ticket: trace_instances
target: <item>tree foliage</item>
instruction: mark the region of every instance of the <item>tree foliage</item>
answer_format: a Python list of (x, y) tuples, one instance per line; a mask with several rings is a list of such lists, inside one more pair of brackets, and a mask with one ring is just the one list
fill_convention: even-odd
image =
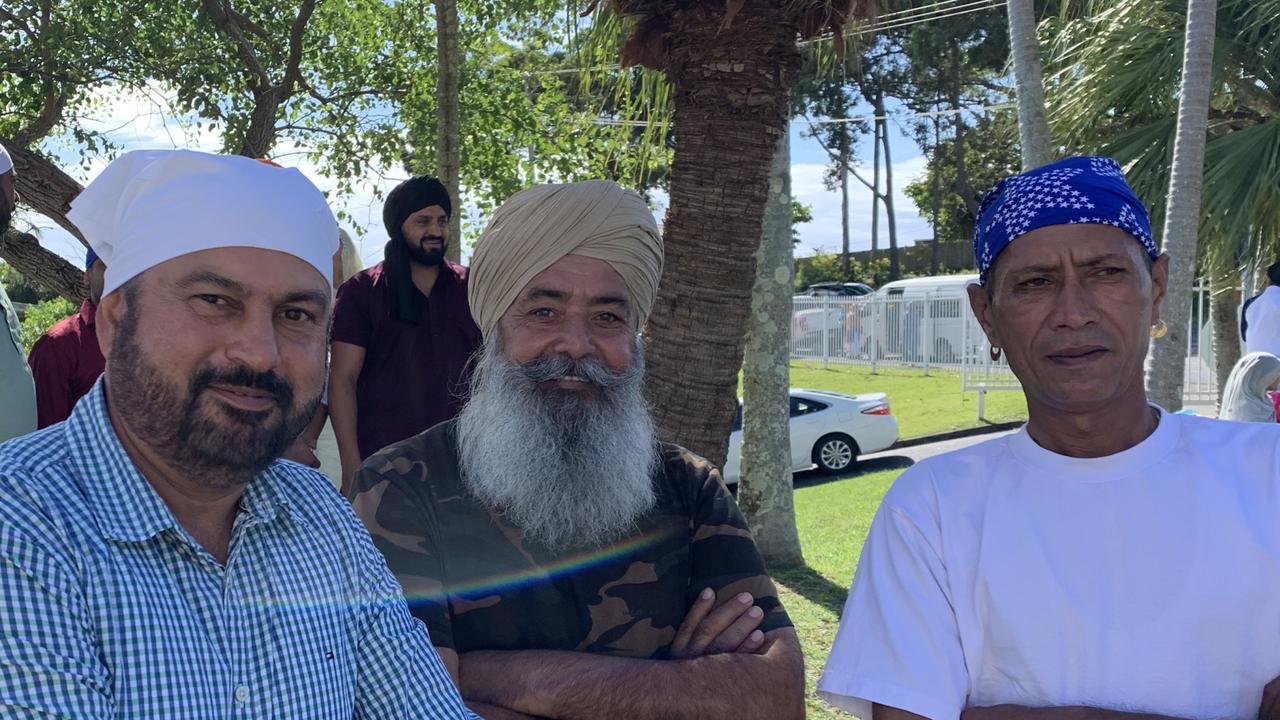
[(968, 198), (957, 189), (955, 141), (954, 137), (944, 139), (929, 155), (926, 175), (906, 186), (903, 191), (912, 199), (922, 217), (932, 224), (933, 178), (936, 173), (942, 192), (936, 234), (941, 242), (967, 241), (972, 237), (976, 221), (975, 205), (969, 198), (979, 199), (1003, 178), (1021, 171), (1016, 118), (1011, 111), (980, 114), (965, 134), (969, 139), (969, 148), (966, 152), (968, 182), (973, 194)]
[[(1081, 2), (1071, 17), (1046, 23), (1043, 32), (1049, 40), (1049, 92), (1054, 128), (1072, 151), (1112, 155), (1125, 167), (1128, 180), (1151, 210), (1159, 237), (1165, 213), (1165, 193), (1169, 185), (1187, 0)], [(1280, 253), (1280, 55), (1280, 0), (1220, 0), (1218, 7), (1200, 228), (1202, 269), (1214, 273), (1246, 265), (1267, 265)]]

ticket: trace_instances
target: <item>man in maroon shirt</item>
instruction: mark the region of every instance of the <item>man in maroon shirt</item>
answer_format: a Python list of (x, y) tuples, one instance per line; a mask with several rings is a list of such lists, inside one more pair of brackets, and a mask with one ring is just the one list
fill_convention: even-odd
[(464, 403), (469, 379), (469, 361), (481, 342), (481, 333), (473, 321), (467, 301), (467, 268), (444, 260), (452, 205), (444, 185), (434, 178), (419, 176), (401, 183), (387, 197), (382, 216), (390, 239), (385, 248), (384, 261), (355, 275), (338, 289), (332, 330), (329, 409), (339, 450), (344, 495), (363, 459), (385, 447), (454, 417)]
[(95, 312), (103, 290), (105, 265), (91, 249), (87, 251), (85, 281), (90, 295), (82, 303), (78, 312), (57, 323), (35, 342), (27, 358), (35, 381), (38, 429), (66, 420), (77, 401), (90, 390), (104, 369), (104, 359), (100, 350), (96, 333)]

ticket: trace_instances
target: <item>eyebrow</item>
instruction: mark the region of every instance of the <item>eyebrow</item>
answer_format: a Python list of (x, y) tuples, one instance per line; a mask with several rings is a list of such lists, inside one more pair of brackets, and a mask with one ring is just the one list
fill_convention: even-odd
[[(205, 284), (214, 286), (242, 296), (252, 294), (249, 288), (240, 282), (206, 269), (201, 269), (193, 272), (177, 282), (178, 287), (184, 289), (191, 289), (197, 285)], [(276, 304), (303, 303), (311, 303), (321, 307), (327, 306), (329, 301), (329, 294), (316, 290), (304, 290), (300, 289), (287, 292)]]
[[(540, 287), (531, 288), (521, 299), (526, 302), (542, 300), (568, 301), (570, 293), (550, 288)], [(605, 295), (597, 297), (591, 299), (591, 305), (604, 305), (619, 306), (625, 308), (630, 306), (625, 296), (615, 295)]]
[(248, 289), (244, 284), (227, 277), (206, 269), (194, 271), (177, 282), (177, 286), (184, 289), (189, 289), (197, 285), (204, 284), (212, 285), (223, 289), (241, 294), (248, 294)]
[[(1126, 256), (1120, 253), (1107, 253), (1089, 258), (1081, 262), (1072, 264), (1078, 267), (1091, 267), (1111, 263), (1123, 262)], [(1061, 264), (1041, 264), (1009, 269), (1011, 273), (1049, 273), (1061, 269)]]

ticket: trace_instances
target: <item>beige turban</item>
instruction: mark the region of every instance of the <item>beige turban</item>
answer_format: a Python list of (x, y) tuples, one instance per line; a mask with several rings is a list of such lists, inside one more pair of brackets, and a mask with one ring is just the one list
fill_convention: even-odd
[(517, 193), (500, 206), (479, 238), (470, 263), (468, 296), (471, 313), (487, 339), (500, 318), (534, 277), (568, 254), (602, 260), (612, 266), (624, 280), (637, 316), (637, 328), (642, 327), (654, 303), (663, 263), (662, 243), (653, 215), (640, 196), (612, 182), (597, 180), (577, 183), (540, 185)]

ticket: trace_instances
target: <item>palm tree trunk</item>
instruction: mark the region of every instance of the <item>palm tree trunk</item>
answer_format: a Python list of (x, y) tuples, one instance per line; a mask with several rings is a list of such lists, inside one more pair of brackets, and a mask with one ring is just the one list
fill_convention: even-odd
[(1155, 343), (1148, 389), (1151, 400), (1171, 412), (1181, 410), (1186, 356), (1186, 338), (1197, 255), (1197, 237), (1200, 221), (1200, 205), (1216, 18), (1216, 0), (1189, 0), (1187, 17), (1182, 80), (1170, 185), (1166, 202), (1167, 212), (1163, 250), (1170, 255), (1169, 285), (1161, 313), (1169, 329), (1168, 335)]
[(796, 566), (803, 563), (794, 510), (789, 423), (789, 333), (791, 309), (791, 286), (794, 267), (791, 238), (790, 146), (788, 133), (781, 134), (771, 172), (762, 239), (758, 251), (751, 305), (751, 321), (743, 365), (743, 430), (741, 474), (737, 500), (766, 564), (771, 568)]
[(1018, 104), (1020, 140), (1023, 170), (1029, 170), (1052, 161), (1051, 139), (1046, 116), (1042, 72), (1037, 41), (1033, 0), (1008, 0), (1007, 7), (1009, 34)]
[(436, 147), (439, 178), (446, 188), (452, 201), (454, 210), (449, 219), (449, 242), (446, 251), (447, 258), (454, 262), (459, 262), (462, 243), (460, 224), (462, 205), (459, 195), (460, 149), (459, 75), (460, 71), (459, 36), (459, 24), (456, 0), (435, 0), (437, 27), (437, 50), (438, 54), (437, 101), (438, 105)]
[(778, 139), (786, 130), (790, 90), (800, 62), (794, 41), (798, 30), (778, 5), (761, 0), (747, 0), (733, 23), (732, 32), (722, 31), (723, 9), (715, 3), (692, 3), (675, 10), (668, 33), (664, 67), (673, 86), (675, 153), (670, 176), (670, 203), (664, 226), (665, 266), (658, 296), (646, 330), (649, 341), (647, 388), (660, 438), (685, 446), (722, 466), (736, 409), (736, 390), (746, 337), (757, 248), (761, 239), (770, 168)]
[(1210, 312), (1213, 331), (1213, 348), (1219, 408), (1226, 381), (1232, 369), (1241, 357), (1241, 345), (1239, 333), (1238, 314), (1241, 299), (1232, 274), (1226, 274), (1218, 279), (1212, 288)]

